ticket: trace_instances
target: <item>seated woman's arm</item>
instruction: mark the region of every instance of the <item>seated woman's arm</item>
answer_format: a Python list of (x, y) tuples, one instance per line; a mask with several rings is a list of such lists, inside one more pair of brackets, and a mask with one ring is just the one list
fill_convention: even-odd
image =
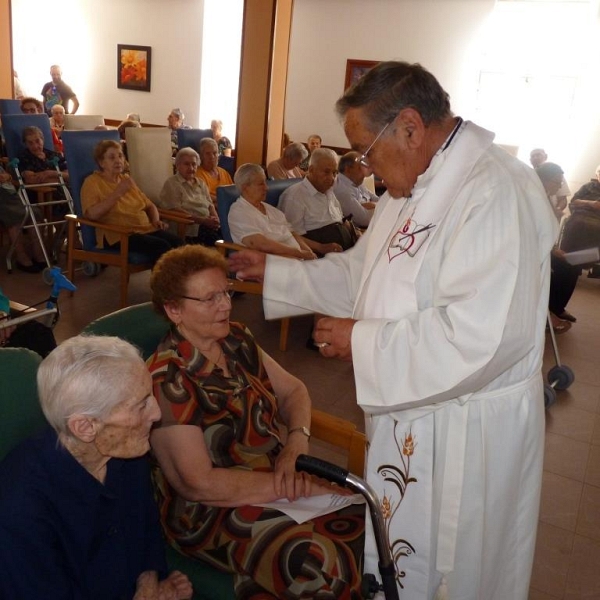
[(317, 257), (305, 244), (305, 249), (296, 249), (271, 239), (258, 233), (246, 236), (242, 239), (242, 243), (249, 248), (270, 254), (293, 258), (305, 259), (309, 260)]
[(134, 181), (129, 177), (124, 177), (118, 184), (113, 192), (103, 198), (97, 197), (97, 189), (91, 189), (91, 186), (86, 186), (87, 180), (82, 187), (82, 202), (85, 208), (84, 215), (88, 219), (100, 221), (117, 203), (128, 191), (136, 187)]
[(572, 199), (570, 204), (575, 207), (584, 208), (588, 208), (600, 212), (600, 201), (596, 200), (589, 200), (578, 198), (580, 199)]
[(22, 172), (23, 181), (27, 184), (36, 184), (53, 183), (57, 183), (59, 180), (58, 172), (53, 169), (46, 170), (37, 172), (28, 170)]
[(165, 229), (169, 226), (160, 220), (159, 212), (156, 206), (149, 200), (148, 201), (145, 210), (152, 225), (154, 227), (157, 229)]

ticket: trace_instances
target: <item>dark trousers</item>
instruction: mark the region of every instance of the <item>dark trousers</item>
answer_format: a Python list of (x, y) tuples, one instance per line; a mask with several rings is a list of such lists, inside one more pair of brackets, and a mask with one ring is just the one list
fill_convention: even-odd
[(574, 291), (579, 275), (581, 272), (581, 267), (571, 265), (561, 258), (552, 254), (551, 257), (551, 273), (549, 303), (549, 310), (557, 316), (561, 314), (565, 309)]
[[(137, 252), (146, 255), (153, 266), (163, 253), (173, 248), (181, 246), (184, 242), (177, 236), (167, 231), (159, 230), (145, 234), (133, 234), (129, 236), (129, 251)], [(117, 243), (110, 246), (112, 248), (118, 248), (121, 243)]]

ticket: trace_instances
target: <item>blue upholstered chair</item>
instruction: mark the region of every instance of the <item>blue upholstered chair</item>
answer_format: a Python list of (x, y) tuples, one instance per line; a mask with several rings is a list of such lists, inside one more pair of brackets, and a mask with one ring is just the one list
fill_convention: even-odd
[(206, 138), (213, 138), (212, 129), (195, 129), (177, 129), (178, 144), (178, 148), (190, 147), (197, 151), (199, 150), (199, 144), (201, 139)]
[[(83, 218), (80, 192), (85, 178), (98, 168), (93, 157), (93, 150), (99, 142), (105, 140), (121, 141), (116, 130), (101, 130), (97, 131), (64, 131), (62, 136), (69, 172), (74, 206), (76, 214), (68, 216), (67, 277), (73, 282), (75, 271), (75, 261), (82, 261), (85, 273), (91, 276), (98, 275), (101, 264), (119, 267), (121, 271), (120, 286), (120, 306), (127, 306), (127, 291), (130, 274), (151, 268), (151, 263), (145, 255), (137, 252), (128, 252), (128, 239), (129, 233), (127, 229), (103, 224), (102, 228), (117, 232), (121, 235), (120, 249), (109, 249), (97, 246), (95, 229), (98, 223)], [(79, 240), (78, 227), (81, 232), (81, 248), (76, 244)]]
[(20, 107), (21, 101), (16, 99), (0, 99), (0, 117), (9, 114), (21, 114), (22, 112)]
[[(217, 210), (220, 221), (223, 240), (216, 243), (217, 249), (224, 255), (231, 251), (242, 247), (233, 243), (228, 221), (228, 216), (230, 208), (240, 195), (236, 185), (217, 187)], [(267, 180), (268, 191), (265, 201), (272, 206), (277, 207), (281, 193), (293, 184), (298, 183), (302, 179), (289, 179), (285, 180)], [(231, 276), (228, 280), (233, 289), (238, 292), (262, 295), (262, 284), (250, 281), (241, 281)], [(286, 351), (289, 329), (289, 318), (281, 318), (280, 342), (279, 347), (281, 351)]]
[(9, 160), (16, 158), (24, 151), (26, 147), (22, 141), (22, 132), (25, 127), (30, 126), (36, 126), (41, 130), (44, 138), (44, 148), (50, 150), (54, 150), (52, 134), (49, 118), (46, 114), (7, 114), (2, 116), (2, 126), (6, 148)]

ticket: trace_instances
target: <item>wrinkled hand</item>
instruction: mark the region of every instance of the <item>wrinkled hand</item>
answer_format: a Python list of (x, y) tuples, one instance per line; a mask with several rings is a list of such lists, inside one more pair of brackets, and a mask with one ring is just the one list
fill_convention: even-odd
[(136, 188), (135, 182), (129, 177), (124, 177), (118, 184), (115, 189), (115, 193), (121, 196), (125, 194), (130, 190)]
[(352, 354), (351, 341), (352, 331), (356, 320), (348, 318), (335, 318), (326, 317), (319, 319), (314, 329), (313, 338), (316, 344), (328, 344), (319, 348), (322, 355), (326, 357), (334, 357), (349, 361), (352, 361)]
[(344, 251), (343, 250), (343, 249), (339, 244), (335, 243), (328, 243), (326, 244), (322, 244), (322, 254), (326, 254), (334, 252), (336, 253)]
[(296, 472), (295, 465), (298, 455), (303, 454), (307, 454), (309, 447), (308, 440), (305, 435), (295, 433), (289, 437), (283, 449), (276, 459), (274, 472), (275, 482), (275, 491), (280, 498), (283, 495), (291, 501), (301, 497), (309, 496), (311, 492), (311, 481), (309, 476), (305, 473)]
[(238, 278), (242, 280), (252, 280), (262, 282), (264, 278), (266, 259), (266, 254), (253, 250), (240, 250), (229, 256), (229, 268), (236, 273)]
[(318, 259), (316, 255), (312, 250), (308, 249), (306, 250), (301, 250), (300, 253), (300, 258), (304, 260), (313, 260)]
[(167, 230), (169, 226), (168, 223), (163, 222), (160, 219), (153, 222), (152, 221), (152, 226), (157, 230)]
[(158, 600), (187, 600), (191, 598), (193, 593), (193, 588), (191, 583), (186, 575), (178, 571), (172, 571), (166, 579), (159, 582), (158, 587)]
[(220, 223), (218, 217), (210, 216), (211, 217), (205, 217), (203, 220), (203, 224), (207, 227), (216, 230), (220, 227)]

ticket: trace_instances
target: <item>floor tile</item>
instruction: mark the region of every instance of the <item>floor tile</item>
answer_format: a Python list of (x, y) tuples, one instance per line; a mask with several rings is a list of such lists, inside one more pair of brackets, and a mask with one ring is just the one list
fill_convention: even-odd
[(585, 476), (585, 482), (600, 488), (600, 446), (596, 446), (592, 445), (590, 449)]
[(570, 479), (545, 471), (543, 475), (542, 494), (540, 512), (540, 521), (570, 531), (574, 532), (575, 530), (580, 503), (583, 483)]
[(600, 599), (600, 542), (595, 541), (582, 536), (576, 535), (573, 541), (573, 549), (565, 593), (564, 600), (583, 600)]
[(594, 427), (594, 413), (571, 406), (569, 403), (563, 403), (559, 400), (558, 402), (549, 408), (546, 412), (546, 431), (558, 434), (580, 441), (590, 443)]
[(544, 470), (571, 479), (583, 482), (584, 481), (590, 445), (586, 443), (577, 441), (561, 435), (551, 433), (547, 433), (545, 443)]
[(576, 533), (600, 542), (600, 488), (595, 486), (585, 485), (584, 484), (580, 502), (576, 528)]

